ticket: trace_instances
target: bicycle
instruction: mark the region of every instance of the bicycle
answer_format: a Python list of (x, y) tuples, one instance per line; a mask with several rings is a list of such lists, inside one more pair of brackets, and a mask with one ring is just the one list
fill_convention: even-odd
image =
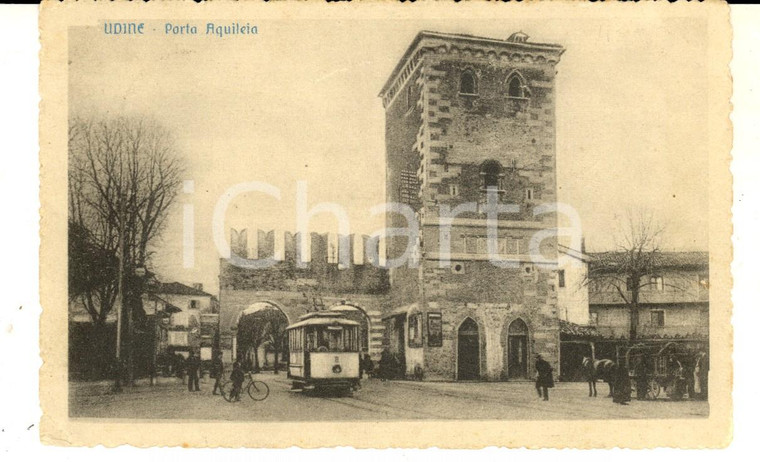
[[(263, 381), (254, 380), (252, 372), (246, 372), (247, 383), (245, 382), (242, 384), (240, 392), (246, 391), (250, 398), (255, 401), (263, 401), (269, 396), (269, 386)], [(224, 399), (229, 402), (232, 402), (233, 381), (229, 380), (222, 384), (221, 392)]]

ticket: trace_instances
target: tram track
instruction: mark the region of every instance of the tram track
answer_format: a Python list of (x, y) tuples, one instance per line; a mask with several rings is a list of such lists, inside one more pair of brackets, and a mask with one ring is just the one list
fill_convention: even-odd
[[(387, 416), (394, 416), (403, 420), (414, 419), (446, 419), (443, 416), (406, 407), (394, 406), (389, 404), (372, 401), (355, 396), (338, 397), (322, 396), (310, 396), (309, 398), (319, 399), (339, 404), (356, 409), (367, 411), (378, 414), (383, 414)], [(282, 383), (276, 382), (276, 385), (280, 388), (289, 391), (289, 387)]]

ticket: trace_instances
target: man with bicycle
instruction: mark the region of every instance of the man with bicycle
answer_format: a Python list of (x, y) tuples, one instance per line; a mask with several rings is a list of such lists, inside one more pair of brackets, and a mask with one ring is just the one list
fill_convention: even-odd
[(240, 363), (237, 359), (233, 365), (233, 369), (230, 378), (233, 384), (232, 389), (230, 393), (230, 397), (229, 401), (239, 401), (243, 383), (245, 376)]

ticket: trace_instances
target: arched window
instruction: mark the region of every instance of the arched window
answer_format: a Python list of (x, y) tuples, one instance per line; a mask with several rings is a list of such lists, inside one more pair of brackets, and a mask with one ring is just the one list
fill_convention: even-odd
[(518, 76), (515, 75), (510, 78), (508, 82), (508, 93), (509, 97), (516, 97), (521, 98), (524, 96), (523, 93), (522, 84)]
[(508, 331), (509, 335), (528, 335), (528, 328), (526, 324), (523, 320), (518, 318), (511, 323)]
[(513, 70), (507, 78), (506, 84), (507, 86), (507, 93), (510, 98), (526, 98), (530, 97), (530, 89), (527, 87), (525, 79), (522, 76), (517, 70)]
[(476, 77), (472, 71), (467, 70), (462, 73), (460, 80), (460, 94), (466, 94), (473, 95), (478, 93), (477, 85), (477, 81)]
[(491, 189), (500, 190), (501, 166), (496, 160), (490, 160), (482, 163), (480, 173), (483, 183), (483, 189), (487, 191)]

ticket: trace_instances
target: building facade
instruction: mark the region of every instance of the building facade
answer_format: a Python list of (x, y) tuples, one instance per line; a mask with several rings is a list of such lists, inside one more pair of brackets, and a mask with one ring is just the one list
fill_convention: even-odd
[[(657, 274), (647, 276), (639, 295), (637, 342), (676, 342), (690, 350), (707, 350), (709, 331), (709, 257), (707, 252), (664, 252), (660, 255)], [(620, 295), (608, 286), (600, 286), (591, 279), (589, 287), (589, 306), (590, 320), (598, 335), (595, 347), (597, 357), (613, 358), (620, 355), (620, 348), (628, 344), (631, 318), (629, 311)]]
[[(528, 380), (534, 377), (535, 354), (540, 354), (559, 371), (559, 344), (557, 216), (541, 206), (556, 203), (555, 69), (564, 50), (561, 46), (529, 42), (526, 35), (518, 32), (505, 39), (495, 39), (421, 31), (411, 43), (380, 92), (386, 115), (386, 202), (403, 205), (413, 218), (410, 224), (403, 214), (392, 212), (386, 215), (386, 228), (420, 229), (384, 240), (384, 268), (371, 264), (364, 250), (378, 244), (365, 238), (310, 235), (308, 251), (300, 252), (298, 234), (233, 231), (230, 236), (232, 253), (252, 259), (274, 258), (275, 263), (265, 269), (243, 269), (223, 259), (220, 267), (221, 337), (226, 359), (240, 353), (238, 327), (246, 314), (261, 309), (257, 303), (267, 303), (284, 313), (290, 323), (311, 309), (349, 310), (362, 320), (366, 338), (363, 348), (377, 361), (384, 350), (395, 360), (398, 375), (433, 380)], [(496, 233), (489, 241), (487, 229), (488, 209), (493, 203), (513, 205), (494, 216)], [(350, 263), (336, 261), (342, 247), (352, 258)], [(491, 241), (492, 255), (501, 262), (493, 263), (487, 250)]]
[[(423, 373), (425, 378), (447, 380), (485, 380), (528, 379), (534, 376), (534, 354), (540, 353), (558, 370), (559, 336), (557, 305), (557, 242), (549, 230), (557, 226), (554, 213), (541, 213), (540, 204), (556, 204), (555, 85), (556, 66), (564, 49), (560, 46), (530, 42), (525, 34), (517, 33), (504, 40), (421, 31), (410, 45), (380, 92), (386, 112), (386, 191), (388, 203), (403, 203), (413, 210), (421, 232), (414, 243), (404, 236), (388, 240), (387, 257), (390, 262), (411, 249), (412, 264), (390, 268), (392, 311), (386, 315), (387, 344), (410, 376)], [(496, 246), (499, 257), (511, 261), (507, 268), (489, 261), (486, 212), (489, 192), (500, 203), (518, 206), (498, 215)], [(386, 219), (390, 229), (409, 226), (402, 214), (390, 213)], [(538, 250), (530, 249), (531, 239), (542, 232), (548, 237), (539, 240)]]
[(219, 312), (218, 299), (205, 291), (200, 283), (190, 286), (177, 282), (164, 283), (156, 282), (149, 286), (143, 297), (143, 307), (147, 315), (155, 320), (156, 352), (158, 356), (179, 354), (186, 358), (191, 351), (197, 352), (202, 360), (211, 360), (217, 331)]

